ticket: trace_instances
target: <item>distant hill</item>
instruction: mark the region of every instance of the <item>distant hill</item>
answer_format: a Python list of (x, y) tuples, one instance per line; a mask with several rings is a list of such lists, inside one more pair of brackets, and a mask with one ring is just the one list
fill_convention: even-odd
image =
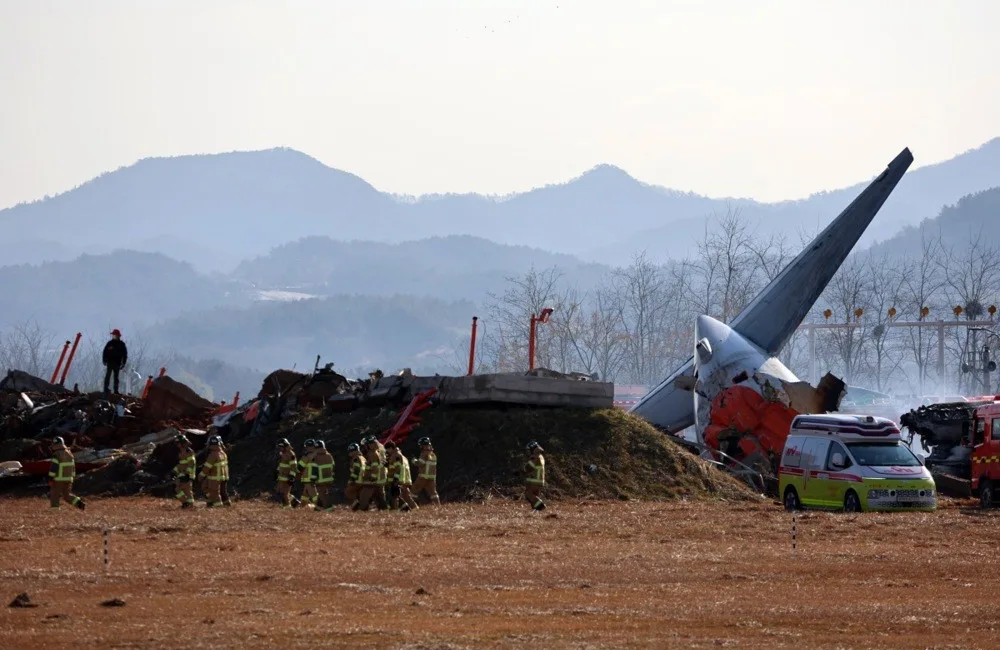
[(112, 326), (125, 329), (144, 323), (148, 324), (190, 310), (206, 309), (226, 304), (240, 304), (248, 299), (226, 283), (212, 280), (196, 272), (189, 264), (178, 262), (160, 254), (118, 251), (107, 255), (84, 255), (72, 261), (0, 267), (0, 329), (25, 320), (34, 320), (48, 329), (71, 332), (90, 330), (102, 331)]
[(941, 238), (942, 243), (947, 247), (960, 252), (973, 238), (980, 239), (992, 246), (1000, 246), (1000, 186), (990, 189), (963, 197), (954, 204), (945, 206), (937, 216), (923, 220), (919, 225), (906, 227), (893, 237), (872, 247), (873, 252), (895, 255), (918, 255), (922, 252), (922, 240)]
[[(743, 199), (714, 199), (641, 183), (614, 166), (601, 165), (568, 182), (500, 198), (471, 195), (396, 197), (379, 191), (356, 176), (326, 166), (304, 154), (287, 148), (262, 151), (147, 159), (103, 175), (58, 196), (0, 211), (0, 225), (6, 234), (0, 264), (60, 259), (86, 252), (99, 253), (121, 248), (160, 252), (191, 263), (201, 270), (229, 271), (245, 258), (265, 254), (272, 248), (310, 235), (326, 236), (339, 241), (363, 240), (390, 243), (459, 234), (481, 237), (500, 244), (525, 245), (608, 263), (624, 263), (636, 251), (645, 249), (658, 258), (687, 254), (704, 231), (706, 216), (737, 206), (762, 234), (779, 232), (793, 235), (823, 226), (851, 201), (861, 185), (771, 205)], [(863, 241), (884, 240), (966, 195), (1000, 184), (1000, 138), (946, 162), (910, 171), (886, 204)], [(878, 160), (857, 161), (859, 175), (874, 176), (898, 152), (894, 149)]]
[(408, 366), (432, 372), (443, 365), (442, 357), (450, 358), (454, 341), (467, 330), (476, 308), (472, 302), (450, 302), (406, 296), (376, 297), (352, 295), (342, 295), (321, 299), (312, 299), (293, 302), (261, 302), (245, 308), (221, 308), (173, 318), (144, 330), (141, 335), (154, 347), (176, 350), (191, 358), (216, 358), (234, 365), (266, 369), (298, 367), (311, 369), (318, 353), (325, 362), (334, 361), (343, 373), (349, 369), (382, 367), (386, 372)]
[(303, 154), (286, 148), (263, 151), (146, 159), (113, 172), (106, 173), (56, 197), (0, 211), (0, 224), (9, 229), (12, 223), (30, 223), (34, 227), (17, 229), (23, 236), (55, 242), (79, 251), (105, 252), (119, 248), (161, 252), (210, 270), (227, 270), (251, 254), (262, 253), (278, 244), (315, 233), (334, 234), (347, 238), (381, 238), (392, 232), (398, 204), (354, 175), (334, 170)]
[(581, 288), (594, 287), (608, 268), (600, 265), (584, 262), (570, 255), (558, 254), (524, 246), (501, 245), (473, 236), (449, 236), (392, 244), (360, 241), (350, 242), (334, 241), (327, 237), (309, 237), (277, 247), (268, 254), (241, 263), (232, 275), (234, 279), (255, 285), (257, 289), (291, 289), (312, 295), (328, 295), (349, 292), (365, 295), (389, 296), (395, 294), (424, 295), (447, 299), (483, 299), (488, 292), (503, 291), (506, 277), (521, 274), (531, 267), (541, 268), (558, 267)]
[[(742, 217), (759, 228), (760, 234), (782, 233), (796, 243), (801, 233), (814, 234), (842, 211), (870, 181), (866, 181), (847, 188), (814, 194), (806, 199), (767, 204), (746, 200), (731, 200), (727, 206), (716, 202), (698, 215), (674, 219), (668, 224), (634, 233), (611, 244), (590, 250), (584, 257), (608, 262), (624, 260), (636, 249), (645, 249), (660, 260), (694, 251), (690, 244), (703, 236), (709, 213), (724, 214), (727, 208), (739, 209)], [(865, 248), (892, 237), (902, 229), (938, 214), (942, 207), (957, 202), (961, 197), (1000, 185), (1000, 138), (995, 138), (981, 147), (964, 153), (948, 161), (914, 169), (904, 176), (860, 241), (859, 248)], [(873, 177), (880, 172), (893, 155), (887, 155), (885, 160), (867, 164)], [(919, 165), (919, 152), (914, 153)]]

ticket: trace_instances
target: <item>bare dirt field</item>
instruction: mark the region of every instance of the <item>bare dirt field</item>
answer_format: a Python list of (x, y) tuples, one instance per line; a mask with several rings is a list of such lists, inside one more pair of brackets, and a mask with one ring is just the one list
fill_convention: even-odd
[[(411, 514), (287, 511), (263, 501), (240, 501), (232, 509), (179, 511), (175, 502), (145, 498), (93, 499), (85, 513), (66, 508), (51, 513), (42, 499), (0, 498), (0, 648), (264, 648), (349, 647), (422, 648), (498, 647), (1000, 648), (997, 607), (1000, 513), (949, 506), (935, 513), (867, 514), (808, 513), (798, 515), (798, 554), (791, 556), (790, 516), (773, 503), (733, 504), (714, 502), (558, 502), (536, 515), (524, 503), (452, 504)], [(110, 569), (103, 572), (102, 529), (110, 527)], [(23, 591), (37, 607), (13, 608), (5, 605)], [(114, 598), (124, 606), (102, 606)]]

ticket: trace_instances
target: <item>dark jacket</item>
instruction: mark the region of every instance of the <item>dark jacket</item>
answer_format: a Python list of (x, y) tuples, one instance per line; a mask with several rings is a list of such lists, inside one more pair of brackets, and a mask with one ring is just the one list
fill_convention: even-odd
[(104, 348), (102, 362), (110, 368), (123, 368), (127, 361), (128, 353), (126, 344), (120, 339), (111, 339)]

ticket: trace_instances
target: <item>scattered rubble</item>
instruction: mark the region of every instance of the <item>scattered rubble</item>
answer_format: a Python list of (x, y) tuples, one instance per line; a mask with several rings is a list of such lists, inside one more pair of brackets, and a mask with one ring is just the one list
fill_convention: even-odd
[(244, 497), (266, 494), (272, 489), (276, 462), (275, 439), (286, 437), (299, 449), (306, 438), (324, 439), (335, 456), (339, 491), (346, 477), (346, 445), (370, 434), (397, 441), (411, 458), (417, 455), (415, 430), (432, 437), (441, 461), (438, 489), (444, 499), (479, 500), (519, 494), (523, 484), (524, 445), (531, 439), (542, 443), (549, 461), (547, 494), (554, 497), (609, 498), (681, 498), (711, 495), (744, 500), (755, 496), (741, 484), (675, 445), (643, 420), (612, 408), (613, 386), (577, 372), (568, 376), (543, 369), (525, 374), (420, 377), (406, 369), (389, 377), (377, 369), (366, 379), (349, 379), (317, 361), (312, 374), (279, 369), (267, 376), (257, 397), (243, 404), (216, 405), (167, 375), (153, 380), (143, 399), (67, 391), (24, 373), (9, 372), (0, 401), (0, 472), (41, 479), (47, 474), (50, 438), (61, 435), (71, 447), (77, 462), (76, 494), (120, 496), (142, 493), (165, 497), (173, 493), (171, 470), (177, 462), (177, 448), (170, 443), (181, 431), (190, 438), (201, 463), (209, 434), (219, 433), (230, 449), (230, 490)]

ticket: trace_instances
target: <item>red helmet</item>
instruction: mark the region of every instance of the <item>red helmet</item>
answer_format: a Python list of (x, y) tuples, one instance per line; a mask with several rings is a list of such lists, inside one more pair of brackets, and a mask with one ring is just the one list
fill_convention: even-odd
[(112, 336), (121, 336), (121, 334), (120, 330), (116, 329), (113, 329), (111, 333)]

